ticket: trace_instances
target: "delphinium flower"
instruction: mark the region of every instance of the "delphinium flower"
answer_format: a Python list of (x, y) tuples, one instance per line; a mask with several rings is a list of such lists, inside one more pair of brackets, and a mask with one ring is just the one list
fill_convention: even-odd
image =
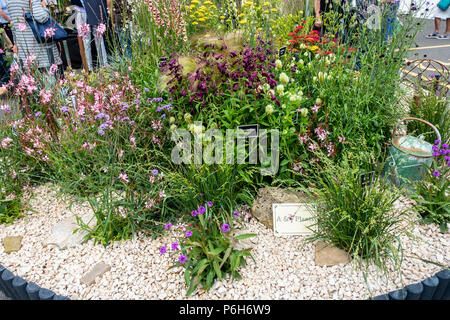
[(221, 230), (224, 232), (229, 232), (230, 230), (230, 225), (225, 223), (225, 225), (224, 223), (221, 227)]

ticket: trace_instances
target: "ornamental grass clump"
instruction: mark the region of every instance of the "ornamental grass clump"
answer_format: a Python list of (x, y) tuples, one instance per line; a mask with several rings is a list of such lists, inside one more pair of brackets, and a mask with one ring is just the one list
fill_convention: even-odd
[[(226, 274), (230, 274), (232, 278), (241, 279), (241, 276), (238, 271), (238, 267), (244, 267), (247, 263), (245, 257), (249, 257), (253, 258), (250, 252), (251, 249), (238, 250), (233, 247), (237, 242), (257, 235), (253, 234), (244, 234), (232, 237), (231, 232), (235, 221), (239, 216), (236, 211), (232, 218), (225, 219), (218, 214), (213, 202), (208, 201), (191, 212), (191, 223), (185, 231), (183, 235), (179, 240), (172, 243), (169, 250), (167, 246), (160, 247), (160, 253), (164, 255), (167, 251), (172, 252), (176, 255), (176, 262), (171, 268), (181, 266), (185, 269), (184, 278), (188, 289), (186, 295), (190, 296), (200, 284), (205, 290), (209, 290), (216, 280), (223, 279)], [(167, 224), (165, 229), (170, 229), (173, 224)]]
[(367, 268), (370, 264), (374, 264), (382, 270), (387, 272), (387, 265), (390, 261), (394, 267), (399, 268), (402, 260), (402, 248), (399, 235), (407, 232), (401, 224), (405, 211), (394, 212), (394, 203), (400, 198), (400, 192), (375, 177), (372, 182), (362, 185), (361, 178), (362, 171), (356, 159), (349, 160), (347, 155), (338, 166), (327, 159), (321, 160), (325, 163), (310, 182), (314, 186), (306, 191), (312, 198), (317, 199), (315, 203), (316, 229), (313, 236), (309, 238), (310, 241), (321, 240), (344, 250), (361, 266)]

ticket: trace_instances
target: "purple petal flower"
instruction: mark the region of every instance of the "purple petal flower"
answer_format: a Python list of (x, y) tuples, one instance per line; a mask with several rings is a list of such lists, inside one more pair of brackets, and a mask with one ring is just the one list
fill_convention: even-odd
[(168, 223), (163, 227), (166, 229), (168, 229), (173, 226), (172, 223)]
[(157, 169), (153, 169), (152, 172), (153, 175), (157, 175), (159, 171)]
[(159, 250), (161, 254), (164, 254), (165, 253), (167, 249), (166, 246), (162, 246), (162, 248), (161, 246)]
[(185, 237), (190, 237), (194, 234), (193, 233), (191, 230), (187, 230), (185, 235), (187, 236)]
[(206, 208), (204, 206), (200, 206), (198, 209), (198, 213), (201, 214), (205, 213), (206, 212)]
[(433, 170), (433, 174), (435, 177), (439, 177), (440, 176), (440, 172), (436, 170), (434, 172)]
[(198, 215), (198, 211), (197, 210), (193, 210), (191, 213), (192, 216), (196, 217)]
[(179, 245), (177, 242), (173, 242), (175, 243), (172, 243), (171, 248), (172, 246), (172, 250), (174, 250), (174, 251), (178, 249)]
[(441, 143), (441, 140), (437, 139), (439, 140), (435, 140), (434, 143), (437, 145)]
[(239, 214), (236, 210), (233, 214), (234, 218), (238, 218), (239, 216)]
[(36, 113), (35, 116), (36, 117), (40, 117), (42, 115), (42, 111), (41, 113), (40, 111)]
[(208, 201), (207, 204), (210, 208), (211, 207), (213, 206), (213, 203), (210, 201)]
[(442, 146), (440, 147), (447, 149), (449, 148), (449, 145), (447, 144), (442, 144)]
[(223, 224), (221, 227), (222, 231), (225, 232), (229, 232), (230, 230), (230, 226), (227, 224)]
[(186, 255), (180, 255), (179, 260), (180, 263), (183, 264), (187, 261), (187, 259)]

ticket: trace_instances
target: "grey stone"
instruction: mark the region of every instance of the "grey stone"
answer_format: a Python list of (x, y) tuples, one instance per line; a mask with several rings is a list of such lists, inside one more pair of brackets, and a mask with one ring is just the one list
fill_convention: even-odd
[[(54, 245), (61, 249), (65, 249), (70, 247), (74, 247), (84, 242), (85, 237), (89, 233), (86, 231), (81, 229), (77, 222), (76, 216), (71, 216), (64, 219), (54, 226), (49, 237), (44, 242), (44, 247), (50, 245)], [(96, 220), (95, 216), (91, 213), (80, 217), (82, 221), (86, 224), (88, 224), (91, 228), (95, 226)]]
[(350, 262), (349, 255), (345, 251), (333, 246), (327, 244), (319, 240), (316, 245), (315, 252), (315, 264), (318, 266), (333, 266), (342, 263), (346, 264)]
[(260, 222), (268, 228), (273, 230), (273, 213), (272, 204), (277, 203), (302, 203), (307, 201), (307, 198), (301, 193), (285, 189), (270, 187), (266, 187), (268, 188), (263, 188), (258, 191), (258, 194), (252, 205), (251, 212), (252, 216), (256, 218)]
[(81, 283), (83, 284), (90, 285), (95, 282), (95, 279), (111, 269), (111, 267), (102, 261), (102, 262), (96, 264), (93, 268), (93, 269), (86, 273), (81, 279)]
[(16, 251), (20, 250), (21, 246), (22, 246), (21, 241), (22, 243), (22, 236), (8, 236), (3, 239), (3, 244), (5, 252), (6, 253), (16, 252)]

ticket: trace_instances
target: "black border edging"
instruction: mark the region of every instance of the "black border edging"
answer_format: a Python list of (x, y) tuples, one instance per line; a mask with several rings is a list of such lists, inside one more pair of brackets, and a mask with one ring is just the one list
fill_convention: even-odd
[[(372, 300), (450, 300), (450, 269), (445, 269), (438, 272), (433, 276), (426, 279), (418, 283), (411, 284), (402, 289), (392, 291), (387, 294), (376, 296)], [(71, 300), (67, 297), (58, 295), (52, 291), (47, 289), (41, 288), (33, 282), (29, 282), (18, 276), (14, 276), (14, 274), (0, 264), (0, 290), (4, 292), (8, 297), (14, 300)]]
[(418, 283), (411, 284), (402, 289), (392, 291), (387, 294), (374, 297), (373, 300), (450, 300), (450, 269), (445, 269), (438, 272), (433, 276), (426, 279)]
[(67, 297), (58, 295), (52, 291), (47, 289), (42, 288), (33, 282), (28, 282), (22, 278), (18, 276), (14, 276), (14, 274), (4, 267), (5, 266), (0, 265), (0, 290), (4, 292), (6, 296), (14, 300), (71, 300)]

